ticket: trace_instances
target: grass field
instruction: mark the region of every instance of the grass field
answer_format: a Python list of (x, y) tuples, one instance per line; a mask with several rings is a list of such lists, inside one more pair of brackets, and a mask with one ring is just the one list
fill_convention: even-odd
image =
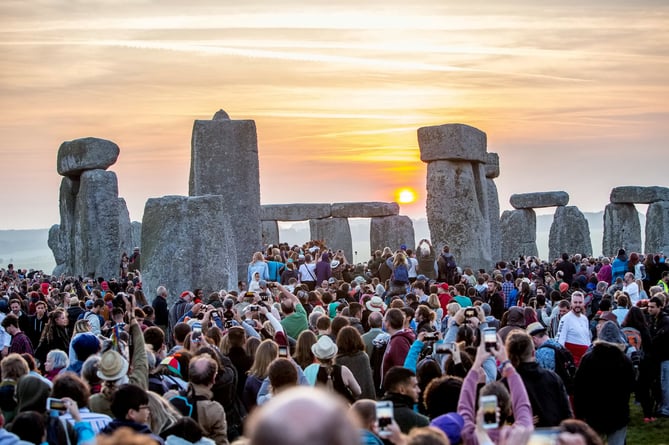
[(643, 423), (643, 415), (640, 406), (633, 403), (631, 401), (631, 421), (628, 427), (627, 438), (627, 445), (669, 445), (669, 418), (658, 418), (657, 421), (647, 424)]

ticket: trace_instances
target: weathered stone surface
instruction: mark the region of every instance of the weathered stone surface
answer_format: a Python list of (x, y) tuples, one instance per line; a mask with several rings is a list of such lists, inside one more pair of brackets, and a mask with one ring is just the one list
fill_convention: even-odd
[(646, 224), (645, 233), (646, 237), (645, 248), (645, 253), (652, 254), (662, 252), (669, 253), (669, 201), (652, 202), (649, 206), (646, 215)]
[(268, 244), (276, 245), (280, 243), (279, 234), (279, 229), (277, 221), (261, 221), (262, 227), (262, 241), (263, 245), (270, 245)]
[(413, 224), (411, 220), (408, 216), (400, 215), (393, 215), (395, 216), (372, 217), (370, 224), (370, 254), (376, 250), (382, 250), (386, 247), (390, 247), (394, 251), (398, 249), (403, 244), (413, 249), (416, 244)]
[(643, 204), (648, 204), (661, 201), (669, 201), (669, 188), (666, 187), (654, 186), (645, 187), (641, 186), (620, 186), (612, 189), (610, 196), (610, 202), (622, 204), (627, 203), (632, 204), (636, 203)]
[(350, 202), (348, 203), (333, 203), (331, 206), (331, 217), (357, 218), (366, 218), (399, 215), (399, 205), (394, 202)]
[(119, 238), (120, 242), (119, 249), (121, 253), (125, 252), (129, 256), (132, 254), (134, 246), (132, 236), (132, 228), (129, 213), (125, 199), (121, 198), (118, 198), (119, 234)]
[(111, 141), (97, 138), (88, 137), (64, 142), (60, 146), (57, 157), (57, 170), (60, 175), (74, 177), (80, 176), (82, 172), (88, 170), (100, 169), (104, 170), (115, 163), (119, 155), (120, 151), (118, 145)]
[(615, 256), (620, 248), (623, 248), (629, 252), (640, 252), (641, 246), (641, 229), (637, 210), (633, 204), (608, 204), (604, 210), (602, 254), (611, 257)]
[(339, 249), (343, 250), (348, 260), (352, 262), (353, 258), (352, 239), (348, 219), (344, 218), (327, 218), (325, 219), (313, 219), (309, 220), (310, 230), (310, 237), (314, 240), (323, 240), (328, 247), (335, 251)]
[(510, 197), (510, 203), (515, 209), (536, 208), (566, 206), (569, 201), (569, 195), (563, 191), (552, 191), (548, 192), (540, 192), (519, 194), (515, 194)]
[(132, 241), (133, 249), (136, 247), (140, 248), (140, 253), (141, 251), (141, 234), (142, 226), (141, 222), (136, 221), (132, 221), (131, 223), (132, 237)]
[(586, 255), (590, 255), (593, 253), (589, 227), (587, 220), (581, 211), (576, 206), (558, 206), (555, 212), (553, 223), (551, 227), (549, 238), (549, 258), (552, 260), (557, 258), (563, 253), (580, 253)]
[(237, 261), (233, 230), (224, 197), (220, 195), (207, 195), (194, 197), (168, 196), (146, 200), (142, 223), (142, 273), (145, 291), (150, 296), (159, 285), (165, 285), (169, 293), (168, 302), (173, 303), (182, 291), (200, 288), (205, 289), (205, 294), (222, 289), (236, 289), (237, 277)]
[(521, 255), (528, 256), (526, 255), (538, 256), (538, 250), (536, 240), (536, 215), (533, 209), (520, 209), (516, 210), (508, 210), (503, 212), (500, 222), (501, 230), (501, 257), (498, 259), (508, 261), (517, 259)]
[(500, 173), (499, 160), (499, 155), (496, 153), (487, 153), (486, 156), (485, 170), (486, 178), (491, 178), (491, 179), (499, 177)]
[(254, 252), (261, 250), (262, 242), (258, 148), (255, 122), (251, 120), (231, 120), (222, 118), (215, 120), (196, 120), (193, 127), (189, 192), (189, 196), (214, 195), (221, 195), (225, 197), (224, 203), (226, 214), (234, 217), (235, 222), (233, 226), (239, 276), (244, 276), (247, 266)]
[(76, 198), (74, 221), (74, 273), (78, 275), (110, 278), (118, 275), (118, 266), (120, 258), (119, 248), (120, 244), (118, 195), (117, 178), (114, 172), (97, 169), (85, 171), (81, 174), (79, 189)]
[(490, 231), (490, 223), (484, 165), (479, 163), (447, 161), (432, 161), (427, 166), (427, 190), (426, 211), (432, 243), (439, 252), (444, 244), (448, 244), (451, 252), (455, 255), (458, 266), (487, 269), (492, 265)]
[(486, 134), (480, 130), (464, 124), (447, 124), (441, 125), (418, 128), (418, 140), (420, 148), (420, 157), (423, 162), (427, 162), (439, 160), (462, 161), (470, 161), (483, 163), (487, 162), (486, 150), (487, 142)]
[(313, 203), (299, 203), (295, 204), (288, 204), (266, 205), (261, 205), (261, 219), (265, 221), (305, 221), (311, 219), (319, 219), (328, 218), (332, 215), (331, 208), (331, 204)]
[(75, 255), (74, 246), (74, 237), (76, 196), (79, 190), (80, 181), (64, 177), (61, 181), (59, 197), (60, 222), (57, 234), (53, 233), (53, 226), (50, 231), (48, 244), (53, 252), (56, 263), (56, 268), (53, 273), (58, 276), (62, 273), (69, 274), (74, 274), (74, 259)]
[(230, 120), (230, 118), (227, 112), (226, 112), (222, 109), (218, 109), (220, 110), (216, 112), (213, 117), (212, 120)]
[(66, 264), (69, 259), (69, 245), (65, 245), (61, 242), (60, 227), (58, 224), (53, 224), (49, 230), (47, 244), (52, 251), (56, 262), (56, 266), (51, 274), (57, 276), (68, 272), (66, 270), (67, 265)]
[(501, 237), (500, 212), (499, 199), (496, 184), (492, 178), (486, 178), (486, 182), (490, 230), (490, 236), (491, 254), (493, 261), (497, 261), (501, 259)]

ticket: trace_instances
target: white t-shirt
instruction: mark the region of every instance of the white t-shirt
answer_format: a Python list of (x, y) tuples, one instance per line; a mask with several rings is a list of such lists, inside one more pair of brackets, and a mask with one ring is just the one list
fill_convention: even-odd
[(316, 280), (316, 270), (315, 272), (316, 266), (314, 262), (300, 265), (298, 272), (300, 276), (300, 281), (304, 281), (315, 282)]
[(587, 316), (582, 313), (579, 317), (571, 311), (561, 317), (558, 328), (557, 341), (564, 346), (567, 343), (589, 346), (591, 343), (591, 333)]
[(623, 291), (628, 293), (632, 305), (636, 305), (640, 298), (638, 285), (634, 282), (633, 282), (628, 285), (624, 286), (623, 287)]
[(408, 277), (411, 278), (415, 278), (417, 277), (417, 273), (416, 268), (418, 264), (418, 260), (415, 258), (411, 257), (407, 259), (409, 260)]

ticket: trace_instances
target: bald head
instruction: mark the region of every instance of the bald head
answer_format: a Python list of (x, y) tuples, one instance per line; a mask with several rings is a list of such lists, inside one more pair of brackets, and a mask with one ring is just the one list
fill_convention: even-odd
[(371, 312), (368, 318), (368, 323), (370, 328), (380, 328), (382, 327), (383, 319), (383, 315), (379, 312)]
[(346, 445), (359, 443), (359, 435), (355, 424), (349, 416), (348, 411), (342, 400), (320, 389), (311, 387), (298, 387), (281, 393), (253, 413), (249, 419), (248, 432), (250, 430), (249, 445), (291, 445), (296, 444), (327, 445)]

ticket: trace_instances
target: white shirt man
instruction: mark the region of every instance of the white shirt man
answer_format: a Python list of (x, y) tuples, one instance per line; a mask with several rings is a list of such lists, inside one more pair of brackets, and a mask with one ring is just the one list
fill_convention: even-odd
[(627, 272), (624, 277), (624, 282), (623, 291), (629, 295), (631, 305), (634, 307), (640, 298), (639, 292), (639, 288), (635, 281), (635, 275), (631, 272)]
[(580, 363), (580, 359), (584, 355), (591, 343), (591, 333), (587, 317), (584, 313), (585, 306), (584, 303), (584, 295), (579, 291), (575, 291), (571, 297), (571, 310), (560, 319), (557, 335), (557, 341), (572, 353), (576, 367)]

